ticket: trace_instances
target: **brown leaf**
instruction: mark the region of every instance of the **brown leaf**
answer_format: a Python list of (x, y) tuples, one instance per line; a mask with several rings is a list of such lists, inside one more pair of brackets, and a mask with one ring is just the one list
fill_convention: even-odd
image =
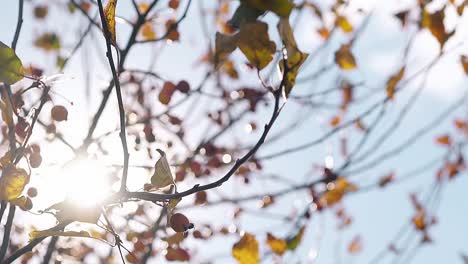
[(392, 76), (391, 76), (387, 82), (386, 90), (387, 96), (391, 99), (395, 98), (394, 97), (395, 92), (397, 84), (400, 82), (404, 75), (405, 71), (405, 67), (403, 66), (399, 71), (399, 72)]
[(340, 48), (340, 49), (335, 52), (335, 61), (340, 68), (344, 70), (351, 70), (356, 68), (357, 66), (356, 60), (351, 52), (350, 47), (349, 45), (343, 44)]

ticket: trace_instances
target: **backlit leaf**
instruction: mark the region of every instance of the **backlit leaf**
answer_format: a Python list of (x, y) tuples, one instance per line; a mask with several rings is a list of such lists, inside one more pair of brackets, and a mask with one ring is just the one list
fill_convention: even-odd
[(356, 60), (351, 52), (350, 47), (350, 46), (345, 44), (340, 47), (340, 49), (335, 52), (335, 61), (340, 68), (344, 70), (351, 70), (356, 68), (357, 66)]
[(2, 42), (0, 42), (0, 82), (8, 84), (13, 84), (19, 81), (23, 78), (24, 72), (22, 63), (15, 53), (15, 51), (6, 45)]
[(45, 33), (35, 40), (34, 44), (38, 47), (43, 49), (46, 51), (52, 51), (59, 50), (61, 46), (59, 37), (54, 33)]
[(5, 101), (0, 100), (0, 108), (3, 122), (4, 121), (8, 126), (13, 125), (14, 120), (13, 119), (13, 111), (9, 100), (5, 100)]
[(431, 14), (424, 8), (422, 10), (421, 25), (429, 30), (433, 36), (437, 39), (441, 47), (443, 47), (445, 43), (454, 33), (454, 31), (447, 33), (445, 28), (444, 21), (445, 13), (445, 8), (444, 8)]
[[(298, 49), (289, 20), (289, 18), (282, 18), (278, 24), (278, 31), (282, 40), (284, 46), (285, 46), (287, 53), (286, 65), (287, 69), (286, 79), (284, 81), (285, 88), (284, 91), (286, 97), (288, 97), (295, 83), (296, 78), (298, 71), (300, 67), (307, 58), (308, 54), (302, 52)], [(280, 61), (279, 64), (281, 71), (284, 71), (284, 61)]]
[(232, 253), (235, 259), (241, 264), (254, 264), (259, 263), (259, 246), (257, 241), (254, 235), (247, 233), (245, 233), (239, 241), (235, 243), (232, 249)]
[[(100, 204), (96, 202), (96, 205), (92, 207), (83, 207), (79, 205), (72, 201), (66, 200), (61, 202), (60, 202), (49, 207), (46, 211), (50, 211), (52, 209), (56, 210), (56, 217), (59, 222), (72, 221), (76, 221), (96, 224), (100, 217), (101, 213), (101, 208)], [(84, 193), (87, 190), (83, 190)]]
[(287, 248), (290, 250), (295, 250), (298, 246), (302, 240), (305, 230), (305, 226), (304, 226), (300, 228), (296, 234), (289, 239), (287, 241)]
[(268, 24), (261, 22), (256, 22), (243, 25), (239, 33), (238, 45), (241, 51), (242, 51), (249, 61), (249, 62), (260, 70), (267, 66), (273, 58), (272, 54), (273, 55), (276, 49), (276, 46), (274, 42), (270, 41), (268, 33)]
[(158, 188), (163, 188), (173, 184), (175, 185), (170, 167), (168, 162), (166, 156), (165, 152), (159, 149), (157, 149), (157, 150), (161, 156), (159, 160), (157, 162), (155, 166), (155, 170), (154, 173), (151, 178), (151, 183)]
[(104, 11), (105, 17), (107, 24), (108, 30), (109, 32), (113, 43), (116, 43), (116, 32), (115, 25), (116, 27), (115, 16), (115, 12), (117, 1), (118, 0), (109, 0), (109, 1), (106, 5)]
[(449, 135), (441, 135), (436, 138), (436, 142), (441, 145), (448, 146), (450, 146), (452, 143), (452, 141)]
[(84, 237), (93, 238), (93, 236), (87, 231), (60, 231), (48, 230), (44, 230), (42, 231), (33, 231), (29, 233), (29, 240), (31, 241), (38, 238), (45, 237), (55, 236), (70, 237)]
[(405, 71), (405, 67), (403, 66), (395, 75), (391, 76), (387, 82), (386, 89), (387, 96), (392, 99), (394, 98), (395, 90), (398, 83), (399, 82), (400, 82), (404, 75)]
[(356, 254), (360, 252), (361, 252), (362, 248), (362, 242), (360, 236), (356, 236), (351, 241), (348, 246), (348, 252), (351, 254)]
[(141, 35), (142, 35), (144, 40), (152, 40), (156, 39), (156, 34), (153, 27), (152, 23), (148, 22), (144, 24), (141, 29)]
[(282, 255), (286, 252), (287, 248), (287, 241), (283, 239), (279, 239), (269, 233), (267, 233), (267, 240), (266, 242), (273, 252), (278, 255)]
[(336, 19), (336, 25), (342, 29), (345, 33), (349, 33), (353, 31), (353, 27), (349, 21), (346, 17), (338, 15)]
[(29, 176), (27, 172), (23, 169), (14, 167), (12, 164), (2, 169), (2, 174), (0, 180), (0, 200), (4, 200), (9, 201), (15, 199), (20, 196), (25, 186), (29, 181)]

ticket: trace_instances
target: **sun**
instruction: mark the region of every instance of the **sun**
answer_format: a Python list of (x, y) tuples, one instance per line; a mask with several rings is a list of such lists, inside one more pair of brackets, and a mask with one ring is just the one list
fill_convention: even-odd
[(67, 162), (62, 166), (53, 168), (49, 168), (45, 174), (47, 174), (47, 178), (44, 184), (44, 190), (42, 193), (43, 200), (50, 202), (58, 198), (71, 202), (81, 207), (93, 207), (110, 195), (112, 188), (110, 181), (109, 169), (101, 162), (97, 160), (85, 158), (80, 158)]

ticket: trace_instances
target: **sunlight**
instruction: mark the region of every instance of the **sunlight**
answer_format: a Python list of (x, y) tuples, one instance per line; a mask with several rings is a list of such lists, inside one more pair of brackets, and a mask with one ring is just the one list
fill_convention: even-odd
[(65, 164), (62, 168), (53, 170), (52, 169), (47, 171), (49, 178), (47, 182), (47, 193), (42, 193), (44, 200), (51, 200), (56, 197), (58, 192), (62, 194), (63, 199), (67, 199), (79, 206), (88, 207), (92, 207), (107, 197), (111, 190), (111, 185), (109, 182), (109, 176), (108, 171), (102, 163), (96, 160), (86, 159), (78, 159)]

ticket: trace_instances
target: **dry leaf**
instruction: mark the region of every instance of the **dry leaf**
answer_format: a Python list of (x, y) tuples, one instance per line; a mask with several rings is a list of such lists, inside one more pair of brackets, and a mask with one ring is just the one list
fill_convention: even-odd
[(254, 235), (247, 233), (245, 233), (239, 241), (235, 243), (232, 249), (232, 253), (235, 259), (241, 264), (254, 264), (259, 263), (259, 246), (257, 241)]
[(335, 52), (335, 61), (340, 68), (344, 70), (351, 70), (356, 68), (357, 64), (355, 59), (352, 53), (351, 54), (350, 46), (345, 44), (340, 47), (340, 49)]
[(166, 156), (165, 152), (159, 149), (157, 149), (157, 150), (161, 156), (160, 158), (155, 165), (155, 169), (154, 173), (151, 178), (151, 182), (155, 187), (159, 188), (163, 188), (173, 184), (175, 185), (170, 167), (168, 162)]
[(118, 0), (109, 0), (109, 1), (106, 5), (104, 11), (105, 17), (107, 24), (108, 30), (110, 34), (112, 42), (114, 45), (116, 42), (116, 29), (115, 12), (117, 1)]
[(267, 240), (266, 242), (273, 252), (278, 255), (282, 255), (286, 252), (287, 248), (287, 241), (283, 239), (279, 239), (269, 233), (267, 233)]

